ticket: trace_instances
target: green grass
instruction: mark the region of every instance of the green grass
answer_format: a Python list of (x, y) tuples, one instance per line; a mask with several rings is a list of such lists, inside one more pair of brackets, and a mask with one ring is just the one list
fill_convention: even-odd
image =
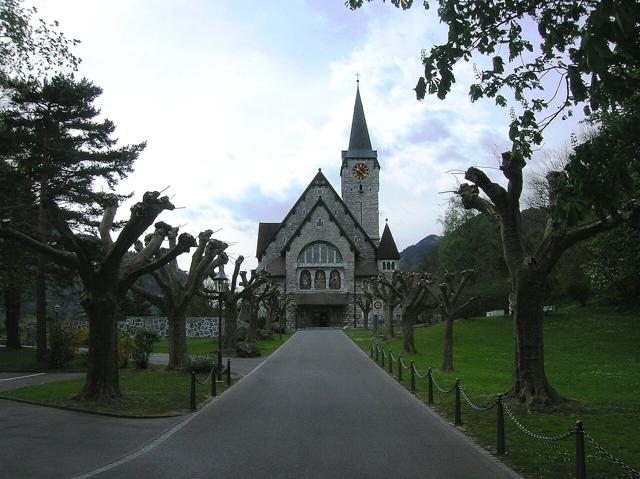
[[(122, 397), (116, 401), (108, 402), (80, 401), (74, 399), (84, 384), (84, 378), (35, 386), (4, 392), (2, 396), (52, 405), (63, 406), (96, 412), (136, 416), (161, 416), (187, 413), (190, 406), (190, 374), (183, 372), (171, 372), (160, 369), (150, 369), (146, 370), (121, 370), (120, 381)], [(203, 385), (196, 384), (196, 401), (199, 406), (210, 397), (210, 382)], [(226, 383), (216, 383), (218, 395), (226, 389)], [(200, 381), (205, 381), (206, 375), (202, 374), (197, 376)], [(234, 381), (238, 378), (232, 377)]]
[(36, 350), (31, 348), (14, 349), (0, 348), (0, 371), (7, 372), (38, 371), (47, 369), (46, 363), (39, 363), (36, 358)]
[[(187, 340), (188, 353), (197, 353), (201, 354), (211, 353), (217, 350), (217, 338), (192, 338)], [(267, 356), (273, 352), (291, 337), (293, 333), (289, 332), (282, 335), (282, 341), (280, 341), (277, 334), (274, 334), (273, 339), (259, 340), (257, 344), (261, 352), (261, 356)], [(153, 353), (169, 353), (169, 345), (167, 339), (154, 344)], [(224, 356), (229, 356), (226, 352)]]
[[(637, 316), (575, 308), (547, 316), (545, 322), (545, 354), (548, 379), (560, 394), (575, 401), (549, 411), (528, 411), (522, 406), (509, 404), (510, 408), (525, 426), (535, 432), (551, 435), (562, 433), (573, 428), (577, 419), (582, 420), (586, 431), (604, 447), (625, 462), (636, 468), (640, 468), (640, 452), (637, 446), (640, 432), (640, 332)], [(476, 404), (486, 404), (510, 386), (512, 361), (512, 322), (507, 318), (475, 318), (455, 322), (454, 364), (455, 372), (446, 374), (439, 371), (442, 358), (443, 324), (425, 328), (416, 328), (416, 355), (404, 355), (405, 363), (412, 359), (423, 375), (432, 366), (435, 379), (445, 387), (450, 387), (458, 376), (464, 389)], [(575, 440), (573, 436), (560, 442), (551, 443), (536, 441), (524, 435), (506, 418), (507, 455), (503, 459), (528, 478), (566, 478), (575, 474)], [(463, 399), (462, 412), (463, 430), (488, 450), (495, 451), (495, 411), (482, 413), (471, 410)], [(620, 467), (602, 458), (587, 441), (587, 471), (590, 478), (626, 477)], [(435, 391), (435, 409), (452, 423), (454, 407), (454, 394), (444, 395)], [(346, 333), (368, 354), (372, 333), (362, 330), (351, 330)], [(397, 331), (398, 339), (379, 342), (396, 355), (401, 351), (401, 331)], [(426, 401), (426, 380), (420, 379), (417, 384), (419, 397)], [(409, 388), (409, 373), (405, 371), (403, 384)], [(397, 378), (397, 363), (393, 373)]]

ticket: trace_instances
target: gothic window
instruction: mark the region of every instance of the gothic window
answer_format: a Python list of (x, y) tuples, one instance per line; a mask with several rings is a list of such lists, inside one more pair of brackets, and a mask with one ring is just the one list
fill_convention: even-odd
[(357, 235), (354, 235), (353, 240), (354, 238), (354, 243), (356, 243), (356, 245), (359, 241), (359, 239)]
[(324, 226), (324, 222), (322, 218), (318, 218), (316, 222), (317, 229), (318, 228), (320, 228)]
[(321, 264), (341, 264), (343, 260), (342, 256), (335, 246), (329, 243), (323, 242), (315, 242), (306, 246), (298, 256), (298, 264), (304, 265)]
[(340, 272), (337, 270), (333, 270), (330, 272), (329, 283), (329, 288), (332, 289), (341, 289), (341, 279)]
[(286, 235), (283, 235), (283, 244), (286, 244), (287, 239)]
[(300, 274), (300, 289), (310, 289), (311, 287), (311, 275), (309, 270), (302, 270)]
[(396, 269), (395, 264), (395, 262), (392, 262), (392, 270), (395, 270)]
[(386, 262), (383, 261), (382, 264), (382, 269), (385, 270), (386, 270)]
[(325, 289), (326, 287), (326, 275), (324, 271), (322, 270), (318, 270), (315, 274), (314, 285), (314, 289)]

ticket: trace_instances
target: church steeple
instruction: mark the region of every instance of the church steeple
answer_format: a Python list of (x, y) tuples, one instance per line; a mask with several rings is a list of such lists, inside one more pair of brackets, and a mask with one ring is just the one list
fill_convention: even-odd
[(349, 146), (349, 150), (372, 150), (372, 147), (366, 121), (359, 89), (359, 80), (358, 84), (352, 122)]

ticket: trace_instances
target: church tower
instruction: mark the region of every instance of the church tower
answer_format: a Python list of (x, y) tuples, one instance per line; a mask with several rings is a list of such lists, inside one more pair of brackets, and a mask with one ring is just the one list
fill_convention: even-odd
[(342, 151), (341, 186), (342, 199), (373, 241), (378, 244), (380, 238), (379, 233), (379, 179), (380, 165), (377, 158), (377, 152), (372, 147), (360, 95), (358, 82), (352, 122), (348, 151)]

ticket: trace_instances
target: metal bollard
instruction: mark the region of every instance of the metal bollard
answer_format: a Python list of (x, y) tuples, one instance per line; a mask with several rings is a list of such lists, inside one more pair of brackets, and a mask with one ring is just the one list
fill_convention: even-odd
[(190, 409), (195, 411), (196, 407), (196, 373), (195, 371), (191, 371), (191, 375), (190, 402)]
[(228, 357), (227, 361), (226, 378), (226, 382), (227, 386), (230, 386), (231, 384), (231, 371), (230, 360)]
[(384, 347), (382, 347), (381, 350), (381, 366), (384, 370), (385, 364), (385, 354)]
[(375, 359), (376, 363), (379, 362), (379, 348), (377, 344), (375, 347)]
[(461, 417), (461, 406), (460, 389), (459, 378), (456, 378), (455, 391), (455, 402), (454, 421), (454, 425), (458, 426), (462, 424)]
[(410, 369), (411, 373), (410, 378), (410, 383), (411, 393), (415, 392), (416, 388), (415, 373), (415, 367), (414, 362), (415, 361), (411, 360), (410, 365)]
[(398, 357), (398, 381), (401, 382), (403, 381), (403, 369), (401, 359), (401, 352)]
[(374, 354), (374, 348), (373, 341), (370, 345), (370, 357), (373, 358)]
[(218, 368), (214, 367), (211, 372), (211, 397), (215, 397), (217, 395), (216, 386), (217, 373), (217, 369)]
[(576, 437), (576, 479), (586, 479), (585, 449), (584, 442), (584, 431), (583, 424), (579, 419), (576, 423), (575, 431)]
[(222, 351), (218, 349), (217, 354), (217, 372), (218, 380), (222, 382)]
[(497, 446), (497, 455), (505, 455), (505, 440), (504, 417), (504, 409), (502, 401), (502, 395), (498, 394), (496, 399), (497, 405)]
[(431, 405), (433, 404), (433, 383), (432, 372), (432, 368), (429, 368), (427, 376), (427, 380), (428, 400), (428, 404)]
[(388, 371), (392, 376), (393, 372), (393, 362), (392, 355), (391, 351), (389, 351), (388, 356)]

